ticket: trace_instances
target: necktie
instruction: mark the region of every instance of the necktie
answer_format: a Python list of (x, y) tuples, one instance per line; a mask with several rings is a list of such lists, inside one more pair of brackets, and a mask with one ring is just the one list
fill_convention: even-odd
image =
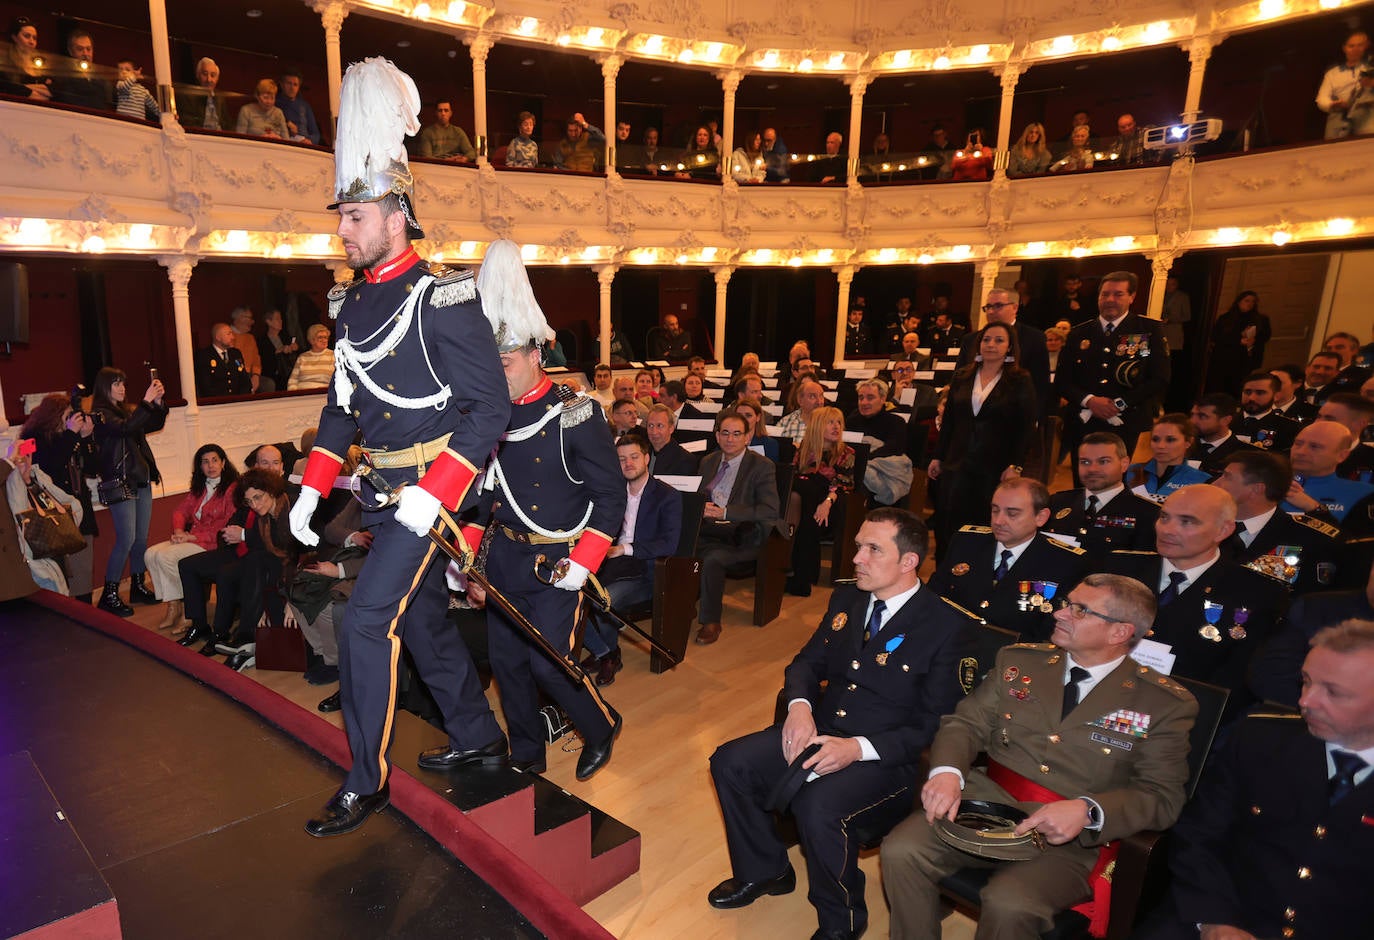
[(1108, 340), (1113, 339), (1116, 327), (1116, 323), (1112, 322), (1107, 324), (1105, 328), (1105, 334)]
[(994, 581), (1000, 581), (1005, 577), (1009, 570), (1012, 555), (1012, 551), (1008, 549), (1004, 549), (1001, 554), (999, 563), (996, 568), (994, 574)]
[[(719, 469), (713, 478), (708, 489), (713, 501), (718, 505), (723, 505), (725, 504), (717, 500), (718, 495), (716, 491), (725, 478), (729, 463), (726, 459), (722, 458)], [(726, 497), (726, 502), (728, 502), (728, 493)]]
[(217, 105), (213, 94), (207, 95), (207, 100), (203, 125), (206, 129), (220, 129), (220, 124), (217, 109)]
[(1091, 675), (1087, 669), (1074, 665), (1070, 670), (1069, 680), (1064, 686), (1061, 718), (1067, 716), (1080, 701), (1079, 683)]
[(882, 617), (886, 609), (886, 605), (884, 601), (880, 599), (875, 599), (864, 635), (864, 642), (867, 643), (879, 634), (882, 624)]
[(1182, 589), (1182, 584), (1186, 579), (1186, 574), (1181, 571), (1175, 571), (1169, 574), (1169, 583), (1159, 595), (1157, 602), (1159, 607), (1165, 606), (1176, 599)]
[(1087, 501), (1086, 511), (1089, 518), (1095, 518), (1100, 509), (1099, 498), (1094, 494), (1089, 494)]
[(1233, 549), (1239, 552), (1245, 551), (1248, 547), (1243, 537), (1246, 532), (1246, 527), (1244, 522), (1238, 520), (1235, 524), (1235, 530), (1231, 542)]
[(1336, 750), (1331, 753), (1336, 770), (1329, 782), (1329, 802), (1332, 806), (1351, 792), (1355, 787), (1355, 775), (1368, 766), (1359, 755), (1344, 751)]

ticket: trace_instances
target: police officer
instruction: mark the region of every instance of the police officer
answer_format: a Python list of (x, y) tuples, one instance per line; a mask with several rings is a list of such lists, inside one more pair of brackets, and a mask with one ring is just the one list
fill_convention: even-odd
[(1261, 370), (1252, 373), (1247, 377), (1242, 388), (1241, 406), (1242, 412), (1240, 419), (1233, 427), (1236, 438), (1265, 450), (1287, 453), (1302, 425), (1299, 421), (1274, 408), (1274, 401), (1282, 385), (1281, 379), (1272, 372)]
[[(534, 298), (516, 245), (503, 239), (490, 246), (478, 280), (487, 314), (499, 322), (498, 335), (511, 409), (509, 429), (483, 480), (483, 518), (490, 529), (486, 574), (493, 587), (503, 593), (565, 659), (571, 654), (583, 614), (581, 588), (602, 562), (625, 517), (626, 491), (612, 437), (595, 400), (554, 385), (541, 368), (541, 349), (550, 331)], [(488, 602), (490, 657), (511, 739), (513, 767), (539, 773), (546, 768), (544, 735), (536, 695), (540, 688), (564, 709), (586, 740), (575, 771), (579, 780), (588, 779), (609, 761), (622, 717), (605, 702), (591, 676), (575, 683), (510, 622), (508, 614)], [(539, 555), (546, 558), (542, 579), (535, 571)], [(467, 529), (473, 545), (479, 537), (474, 525)]]
[(1158, 515), (1158, 504), (1127, 489), (1123, 481), (1131, 460), (1124, 443), (1118, 435), (1108, 432), (1092, 432), (1084, 437), (1078, 448), (1076, 465), (1081, 487), (1053, 494), (1050, 499), (1050, 519), (1042, 528), (1046, 534), (1069, 537), (1091, 557), (1100, 558), (1107, 552), (1118, 549), (1153, 550), (1155, 543), (1154, 525)]
[(1134, 273), (1121, 271), (1105, 275), (1100, 283), (1097, 318), (1076, 325), (1069, 333), (1056, 373), (1056, 391), (1065, 401), (1063, 440), (1065, 448), (1073, 452), (1084, 435), (1093, 431), (1109, 431), (1119, 434), (1131, 450), (1142, 432), (1147, 430), (1170, 380), (1170, 361), (1161, 323), (1129, 311), (1138, 290), (1138, 279)]
[(1033, 478), (1018, 477), (1003, 481), (993, 493), (991, 505), (991, 527), (967, 525), (955, 533), (940, 565), (928, 583), (938, 594), (981, 617), (985, 622), (1020, 634), (1023, 640), (1044, 641), (1053, 630), (1053, 600), (1064, 595), (1086, 573), (1087, 553), (1040, 533), (1039, 529), (1049, 518), (1049, 495), (1044, 485)]
[[(349, 262), (362, 276), (329, 292), (329, 312), (338, 319), (336, 369), (290, 521), (293, 534), (306, 545), (319, 543), (308, 523), (323, 493), (331, 491), (344, 454), (358, 433), (380, 476), (401, 488), (398, 508), (370, 508), (364, 518), (375, 537), (342, 621), (339, 640), (342, 710), (353, 762), (343, 787), (305, 828), (314, 837), (350, 832), (389, 803), (389, 748), (397, 688), (396, 664), (403, 639), (440, 708), (458, 764), (504, 762), (508, 745), (486, 700), (466, 646), (446, 622), (447, 595), (443, 568), (427, 535), (442, 507), (460, 508), (479, 466), (505, 427), (509, 411), (497, 351), (470, 272), (452, 272), (423, 262), (408, 242), (422, 236), (411, 203), (413, 181), (404, 159), (392, 160), (404, 136), (403, 116), (419, 112), (419, 97), (411, 80), (383, 58), (372, 58), (352, 66), (345, 77), (336, 153), (338, 230)], [(395, 114), (398, 123), (388, 126), (374, 114)]]
[(1343, 528), (1343, 521), (1357, 503), (1374, 493), (1374, 484), (1344, 479), (1337, 474), (1338, 466), (1349, 454), (1355, 442), (1348, 429), (1335, 421), (1317, 421), (1302, 429), (1295, 438), (1290, 454), (1294, 478), (1283, 504), (1284, 512), (1304, 513), (1328, 520)]
[(1187, 461), (1213, 477), (1220, 472), (1231, 455), (1239, 450), (1248, 449), (1251, 445), (1239, 439), (1230, 429), (1239, 411), (1239, 403), (1228, 393), (1211, 393), (1196, 400), (1190, 412), (1190, 420), (1198, 435), (1187, 453)]

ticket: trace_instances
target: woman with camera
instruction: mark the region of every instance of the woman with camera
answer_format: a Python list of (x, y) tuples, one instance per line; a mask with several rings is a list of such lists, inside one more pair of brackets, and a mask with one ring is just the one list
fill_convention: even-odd
[(100, 470), (99, 499), (110, 511), (117, 537), (106, 565), (103, 590), (97, 606), (120, 616), (130, 616), (134, 610), (121, 600), (118, 589), (126, 562), (130, 568), (130, 601), (149, 604), (157, 603), (157, 599), (144, 580), (146, 548), (152, 508), (151, 484), (162, 481), (145, 435), (162, 430), (167, 416), (163, 384), (154, 375), (142, 399), (133, 406), (126, 401), (126, 374), (117, 368), (105, 367), (96, 375), (92, 411), (95, 418), (94, 434), (99, 452), (98, 465)]
[(79, 502), (82, 512), (76, 516), (85, 542), (84, 548), (63, 558), (62, 563), (69, 593), (75, 599), (89, 603), (91, 599), (93, 568), (93, 544), (98, 531), (89, 488), (84, 479), (97, 473), (93, 417), (80, 409), (86, 389), (79, 384), (70, 395), (57, 393), (46, 396), (27, 418), (19, 437), (35, 441), (33, 463), (44, 471), (53, 483)]

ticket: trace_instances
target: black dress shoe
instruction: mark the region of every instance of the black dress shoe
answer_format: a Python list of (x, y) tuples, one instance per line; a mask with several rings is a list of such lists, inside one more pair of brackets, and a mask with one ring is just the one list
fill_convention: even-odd
[(389, 803), (389, 784), (385, 784), (377, 793), (364, 795), (341, 790), (327, 803), (321, 815), (308, 821), (305, 827), (308, 834), (317, 837), (324, 837), (348, 833), (360, 827), (370, 815), (386, 808)]
[(479, 748), (463, 750), (455, 749), (448, 745), (431, 748), (421, 753), (418, 759), (418, 765), (423, 769), (435, 771), (448, 771), (471, 765), (499, 765), (507, 763), (509, 751), (506, 735), (502, 734), (488, 745)]
[(233, 655), (255, 647), (255, 636), (250, 638), (232, 637), (227, 641), (217, 640), (215, 647), (217, 653), (225, 655)]
[(213, 635), (207, 626), (193, 622), (188, 630), (177, 641), (178, 645), (185, 647), (189, 647), (205, 641), (213, 639)]
[(599, 660), (595, 681), (598, 686), (606, 686), (613, 683), (616, 675), (623, 667), (623, 661), (619, 647)]
[(614, 722), (609, 735), (603, 742), (595, 746), (588, 744), (584, 745), (576, 769), (576, 778), (580, 781), (584, 781), (590, 778), (604, 766), (611, 758), (613, 746), (623, 726), (623, 718), (613, 710)]
[(317, 706), (317, 710), (324, 713), (338, 712), (341, 708), (341, 692), (337, 691), (321, 701)]
[(211, 636), (199, 651), (202, 656), (211, 657), (219, 654), (217, 647), (222, 641), (218, 638)]
[(511, 768), (520, 772), (530, 774), (542, 774), (546, 772), (547, 768), (547, 762), (545, 757), (540, 757), (527, 760), (510, 760), (509, 765)]
[(796, 884), (795, 872), (790, 864), (782, 874), (772, 879), (758, 882), (746, 882), (732, 878), (718, 884), (708, 895), (708, 903), (718, 909), (734, 909), (748, 906), (760, 897), (766, 895), (785, 895), (795, 890)]
[(830, 929), (820, 928), (811, 936), (810, 940), (858, 940), (863, 934), (864, 930), (854, 931), (843, 929)]
[(230, 655), (225, 661), (225, 665), (232, 670), (240, 673), (249, 668), (254, 668), (256, 664), (255, 655), (253, 649), (247, 649)]

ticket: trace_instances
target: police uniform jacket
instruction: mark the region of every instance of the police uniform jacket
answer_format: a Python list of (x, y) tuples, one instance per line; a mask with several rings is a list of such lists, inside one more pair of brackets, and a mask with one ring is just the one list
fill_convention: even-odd
[[(1129, 443), (1133, 436), (1149, 428), (1156, 407), (1168, 387), (1170, 379), (1170, 361), (1161, 323), (1134, 313), (1129, 313), (1118, 321), (1112, 338), (1106, 337), (1098, 317), (1078, 324), (1069, 333), (1056, 370), (1056, 393), (1066, 400), (1065, 423), (1072, 427), (1080, 425), (1088, 430), (1105, 430), (1121, 434)], [(1124, 401), (1128, 404), (1120, 415), (1123, 425), (1113, 425), (1092, 416), (1084, 423), (1079, 420), (1082, 403), (1091, 394)]]
[(1061, 718), (1066, 665), (1064, 651), (1050, 644), (1017, 644), (1000, 650), (991, 673), (942, 722), (930, 750), (930, 767), (954, 766), (966, 776), (965, 799), (998, 799), (1000, 794), (983, 775), (969, 772), (980, 751), (1002, 766), (1065, 798), (1090, 797), (1104, 811), (1101, 830), (1084, 829), (1076, 842), (1092, 847), (1145, 829), (1168, 829), (1184, 806), (1189, 735), (1198, 710), (1193, 696), (1175, 681), (1127, 658), (1095, 685), (1068, 715)]
[(828, 608), (814, 634), (785, 670), (784, 700), (806, 699), (811, 705), (819, 733), (847, 737), (866, 736), (885, 765), (915, 764), (935, 733), (941, 715), (948, 713), (963, 694), (960, 675), (961, 629), (975, 623), (974, 618), (923, 586), (890, 618), (876, 638), (863, 642), (870, 594), (848, 585), (833, 592)]
[(1276, 410), (1271, 410), (1262, 417), (1243, 416), (1233, 427), (1233, 432), (1237, 438), (1260, 448), (1286, 454), (1291, 449), (1292, 443), (1303, 424), (1295, 417)]
[(1057, 541), (1042, 533), (1032, 538), (1001, 581), (994, 580), (998, 557), (996, 537), (988, 526), (966, 525), (951, 538), (942, 563), (930, 578), (929, 586), (942, 596), (970, 611), (987, 623), (1018, 633), (1024, 640), (1045, 641), (1053, 631), (1052, 601), (1067, 594), (1086, 572), (1089, 556), (1085, 551)]
[(251, 378), (246, 370), (242, 353), (236, 348), (228, 348), (222, 356), (213, 345), (194, 351), (194, 369), (196, 390), (199, 397), (218, 397), (251, 394)]
[[(1245, 673), (1253, 653), (1280, 628), (1288, 607), (1288, 592), (1284, 583), (1220, 557), (1170, 603), (1159, 608), (1149, 639), (1168, 645), (1176, 658), (1172, 673), (1208, 682), (1232, 690), (1227, 711), (1233, 713), (1244, 705)], [(1163, 559), (1154, 552), (1116, 551), (1103, 560), (1102, 571), (1132, 577), (1159, 593)], [(1203, 634), (1204, 627), (1216, 627), (1215, 640)]]
[(1187, 454), (1189, 462), (1198, 461), (1198, 469), (1215, 477), (1223, 471), (1227, 462), (1234, 453), (1252, 447), (1248, 442), (1241, 440), (1233, 433), (1222, 442), (1211, 447), (1200, 439), (1196, 441)]
[(1286, 418), (1297, 422), (1300, 428), (1317, 417), (1317, 405), (1309, 404), (1303, 397), (1303, 393), (1308, 389), (1304, 386), (1300, 386), (1294, 393), (1292, 401), (1285, 405), (1275, 405), (1273, 409)]
[(1087, 490), (1080, 488), (1052, 494), (1050, 502), (1051, 517), (1041, 531), (1051, 535), (1060, 534), (1075, 537), (1090, 556), (1098, 558), (1110, 551), (1118, 549), (1151, 551), (1155, 546), (1155, 523), (1160, 509), (1155, 502), (1124, 489), (1099, 509), (1096, 515), (1089, 519), (1086, 509)]
[[(1326, 515), (1340, 527), (1355, 505), (1374, 492), (1374, 484), (1345, 479), (1333, 473), (1319, 477), (1310, 477), (1300, 483), (1305, 493), (1322, 504), (1324, 512), (1315, 510), (1313, 514)], [(1299, 508), (1286, 501), (1282, 505), (1283, 510), (1292, 513), (1301, 512)]]
[(1305, 515), (1293, 515), (1277, 510), (1246, 547), (1235, 536), (1222, 545), (1223, 556), (1287, 583), (1293, 595), (1330, 589), (1334, 586), (1337, 570), (1339, 529), (1321, 520)]
[(1296, 598), (1290, 610), (1285, 627), (1255, 655), (1249, 671), (1249, 685), (1254, 694), (1264, 701), (1277, 703), (1297, 709), (1302, 687), (1301, 670), (1310, 647), (1310, 639), (1322, 629), (1350, 619), (1374, 620), (1374, 612), (1363, 586), (1357, 590), (1322, 591)]
[(1171, 858), (1172, 900), (1182, 922), (1234, 925), (1259, 937), (1319, 938), (1323, 940), (1356, 940), (1369, 934), (1370, 853), (1374, 846), (1374, 780), (1367, 779), (1333, 806), (1328, 804), (1328, 765), (1324, 741), (1310, 734), (1301, 717), (1253, 717), (1238, 723), (1225, 754), (1209, 762), (1193, 800), (1173, 831), (1175, 842)]
[(1337, 466), (1337, 475), (1347, 479), (1367, 483), (1374, 483), (1374, 445), (1367, 443), (1358, 443), (1352, 450), (1349, 456)]
[(853, 358), (862, 358), (872, 352), (872, 344), (870, 335), (866, 326), (861, 323), (857, 326), (846, 326), (844, 349), (846, 357)]

